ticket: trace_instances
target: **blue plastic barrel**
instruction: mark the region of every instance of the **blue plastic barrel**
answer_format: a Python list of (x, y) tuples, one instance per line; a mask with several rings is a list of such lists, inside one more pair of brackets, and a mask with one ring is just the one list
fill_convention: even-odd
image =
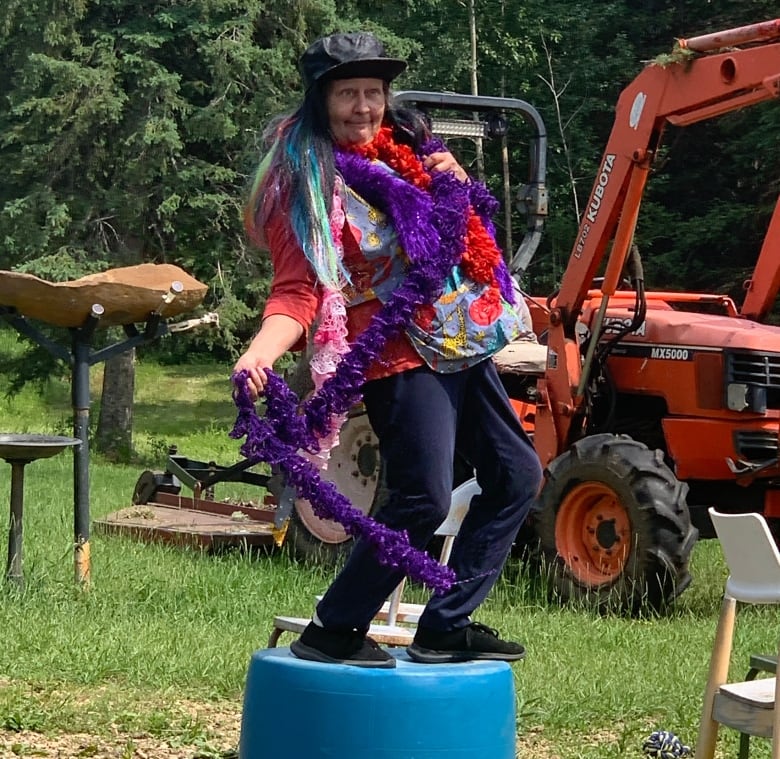
[(402, 650), (392, 650), (397, 659), (396, 669), (372, 669), (303, 661), (290, 654), (288, 647), (256, 651), (250, 661), (244, 698), (239, 755), (240, 759), (503, 759), (515, 758), (515, 696), (512, 672), (508, 663), (491, 661), (428, 665), (412, 662)]

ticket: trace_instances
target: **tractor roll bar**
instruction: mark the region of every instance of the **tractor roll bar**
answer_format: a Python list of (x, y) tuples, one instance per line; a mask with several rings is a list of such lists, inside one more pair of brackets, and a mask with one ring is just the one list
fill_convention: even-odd
[(527, 228), (523, 239), (509, 262), (509, 267), (513, 275), (519, 280), (525, 272), (539, 245), (548, 207), (546, 181), (547, 132), (540, 113), (530, 104), (520, 99), (451, 93), (440, 93), (410, 90), (393, 93), (396, 101), (417, 106), (423, 112), (432, 107), (443, 109), (468, 111), (473, 113), (517, 111), (531, 125), (533, 132), (530, 142), (529, 184), (523, 186), (520, 199), (528, 218)]

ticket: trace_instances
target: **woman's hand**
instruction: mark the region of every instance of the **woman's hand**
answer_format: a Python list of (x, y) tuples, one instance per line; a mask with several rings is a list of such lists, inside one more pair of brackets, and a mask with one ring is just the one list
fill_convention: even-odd
[(241, 356), (233, 368), (233, 374), (243, 371), (247, 372), (246, 384), (250, 397), (254, 400), (264, 393), (268, 378), (265, 370), (273, 365), (273, 361), (264, 360), (260, 355), (256, 355), (250, 350), (249, 350)]
[(463, 182), (467, 181), (469, 177), (465, 170), (459, 164), (451, 152), (445, 151), (439, 151), (431, 154), (424, 159), (423, 164), (426, 169), (438, 172), (451, 173), (458, 179)]
[(264, 319), (260, 329), (245, 352), (238, 360), (233, 369), (233, 374), (243, 371), (247, 372), (247, 390), (253, 400), (264, 393), (268, 380), (266, 370), (271, 368), (276, 361), (299, 340), (304, 331), (302, 326), (291, 317), (281, 314), (274, 314)]

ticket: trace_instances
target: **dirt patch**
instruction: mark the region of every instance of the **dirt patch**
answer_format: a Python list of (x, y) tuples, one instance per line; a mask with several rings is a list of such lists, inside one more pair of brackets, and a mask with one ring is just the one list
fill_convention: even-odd
[[(82, 734), (44, 735), (28, 731), (18, 732), (0, 731), (0, 757), (47, 757), (51, 759), (136, 759), (236, 759), (240, 727), (240, 714), (222, 714), (214, 714), (215, 721), (209, 723), (213, 733), (219, 737), (202, 746), (191, 746), (173, 745), (168, 741), (142, 736), (120, 735), (111, 738)], [(517, 759), (527, 759), (543, 756), (547, 759), (559, 759), (559, 756), (537, 731), (519, 737), (517, 744)]]
[[(175, 746), (166, 741), (142, 736), (117, 736), (111, 739), (83, 734), (64, 734), (49, 736), (26, 731), (18, 733), (0, 731), (0, 757), (46, 757), (53, 759), (130, 759), (236, 759), (240, 721), (237, 717), (228, 730), (219, 741), (210, 742), (208, 746)], [(521, 736), (517, 744), (517, 759), (526, 759), (543, 756), (547, 759), (559, 759), (559, 755), (539, 735)]]
[[(196, 743), (185, 743), (180, 736), (166, 739), (142, 734), (131, 734), (118, 731), (111, 736), (76, 733), (43, 734), (30, 731), (15, 732), (0, 729), (0, 758), (25, 757), (44, 757), (54, 759), (237, 759), (241, 716), (241, 705), (226, 704), (222, 705), (187, 703), (185, 710), (202, 724), (208, 726), (208, 737), (199, 739)], [(570, 742), (581, 748), (584, 738), (572, 735), (564, 736), (562, 744), (549, 740), (542, 726), (530, 727), (518, 737), (516, 759), (559, 759), (580, 754), (568, 746)], [(617, 746), (619, 741), (616, 733), (604, 732), (583, 742)]]
[(49, 757), (53, 759), (74, 759), (83, 757), (93, 759), (195, 759), (215, 759), (223, 757), (237, 756), (236, 745), (225, 749), (198, 748), (190, 746), (182, 747), (175, 747), (164, 741), (157, 739), (127, 736), (110, 739), (82, 734), (65, 734), (54, 736), (47, 736), (28, 732), (14, 733), (0, 732), (0, 757)]
[(188, 710), (203, 724), (208, 725), (208, 738), (199, 738), (196, 744), (186, 743), (179, 737), (162, 738), (141, 734), (129, 734), (117, 732), (114, 736), (101, 736), (79, 733), (42, 734), (30, 731), (15, 732), (0, 729), (0, 757), (45, 757), (52, 759), (226, 759), (236, 758), (240, 729), (240, 705), (235, 707), (199, 704), (190, 706)]

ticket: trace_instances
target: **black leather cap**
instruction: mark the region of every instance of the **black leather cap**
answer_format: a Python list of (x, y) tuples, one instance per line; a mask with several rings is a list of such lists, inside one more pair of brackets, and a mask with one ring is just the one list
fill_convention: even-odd
[(373, 34), (364, 32), (336, 33), (319, 39), (310, 45), (300, 58), (299, 65), (304, 84), (307, 89), (316, 81), (361, 77), (377, 78), (390, 82), (405, 70), (407, 65), (404, 60), (386, 57), (384, 45)]

